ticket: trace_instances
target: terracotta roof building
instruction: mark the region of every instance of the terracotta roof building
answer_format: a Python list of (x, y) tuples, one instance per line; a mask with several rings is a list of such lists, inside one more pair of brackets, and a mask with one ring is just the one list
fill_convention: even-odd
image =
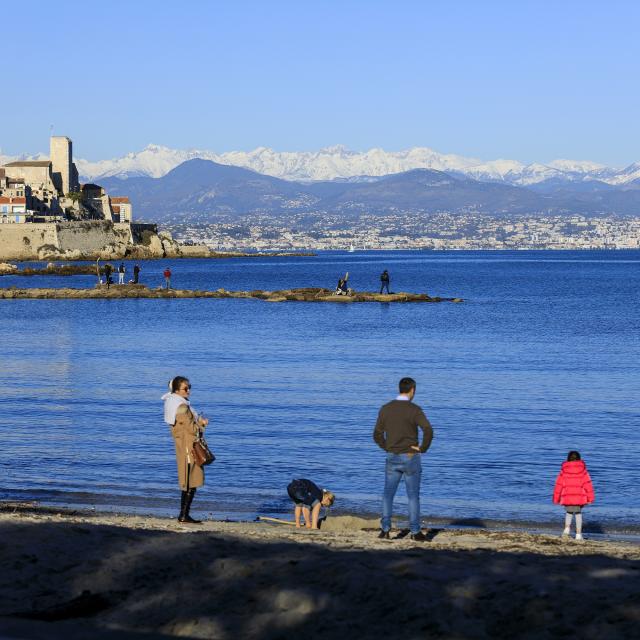
[(132, 222), (132, 206), (128, 197), (110, 197), (111, 206), (115, 219), (120, 222)]

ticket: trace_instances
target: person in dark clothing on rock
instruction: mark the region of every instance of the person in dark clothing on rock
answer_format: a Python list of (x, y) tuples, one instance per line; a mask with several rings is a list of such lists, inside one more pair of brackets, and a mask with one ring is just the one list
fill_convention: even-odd
[(300, 529), (301, 523), (301, 515), (304, 516), (305, 523), (307, 528), (318, 529), (318, 519), (321, 506), (328, 507), (333, 505), (335, 498), (333, 493), (325, 489), (321, 489), (314, 483), (307, 479), (294, 479), (287, 487), (287, 491), (289, 496), (294, 503), (294, 514), (296, 527)]
[(389, 286), (390, 280), (389, 274), (387, 270), (384, 270), (381, 275), (380, 278), (381, 283), (380, 294), (382, 294), (384, 289), (386, 288), (387, 294), (390, 294)]
[(106, 284), (108, 290), (110, 288), (110, 284), (112, 284), (112, 280), (111, 276), (113, 269), (112, 265), (109, 263), (107, 263), (104, 268), (105, 278)]
[[(402, 378), (399, 383), (399, 394), (396, 399), (384, 405), (380, 410), (373, 434), (373, 439), (386, 453), (385, 481), (382, 512), (380, 538), (389, 539), (394, 498), (400, 481), (404, 478), (409, 505), (409, 515), (411, 539), (422, 542), (428, 539), (421, 531), (420, 513), (421, 454), (427, 451), (433, 439), (433, 430), (429, 421), (420, 407), (412, 402), (416, 388), (416, 382), (411, 378)], [(418, 445), (418, 427), (423, 431), (422, 443)]]
[(139, 280), (139, 278), (140, 268), (138, 264), (135, 264), (133, 268), (133, 284), (138, 284)]
[(352, 290), (348, 288), (348, 281), (349, 273), (347, 272), (344, 278), (339, 278), (338, 283), (334, 292), (334, 295), (350, 295)]

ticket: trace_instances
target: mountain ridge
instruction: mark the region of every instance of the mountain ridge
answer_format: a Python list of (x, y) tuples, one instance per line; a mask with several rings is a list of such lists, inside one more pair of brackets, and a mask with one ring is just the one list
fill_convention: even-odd
[[(389, 152), (377, 147), (362, 152), (353, 151), (342, 145), (335, 145), (315, 151), (281, 152), (265, 147), (259, 147), (251, 151), (232, 151), (223, 153), (194, 149), (182, 150), (154, 144), (150, 144), (141, 151), (128, 153), (118, 158), (93, 162), (77, 157), (76, 163), (83, 180), (96, 182), (109, 177), (131, 178), (147, 176), (157, 178), (167, 174), (170, 170), (191, 159), (203, 159), (226, 165), (247, 168), (262, 174), (291, 181), (306, 182), (333, 180), (364, 181), (383, 176), (421, 168), (438, 170), (469, 177), (485, 182), (496, 182), (522, 186), (536, 185), (549, 180), (572, 182), (588, 182), (593, 180), (620, 186), (640, 179), (640, 161), (622, 168), (616, 168), (593, 162), (559, 159), (546, 163), (523, 163), (516, 160), (500, 159), (485, 161), (453, 154), (443, 154), (426, 147), (415, 147), (401, 151)], [(40, 159), (46, 156), (42, 153), (31, 156), (0, 156), (0, 164), (19, 159)]]
[(640, 178), (640, 162), (621, 168), (608, 167), (595, 162), (560, 159), (545, 163), (525, 163), (515, 160), (501, 159), (485, 161), (453, 154), (442, 154), (426, 147), (416, 147), (402, 151), (389, 152), (379, 148), (373, 148), (363, 152), (352, 151), (341, 145), (336, 145), (315, 151), (281, 152), (265, 147), (259, 147), (251, 151), (233, 151), (218, 154), (212, 151), (194, 149), (182, 150), (151, 144), (139, 152), (132, 152), (120, 158), (91, 162), (81, 159), (76, 160), (80, 173), (91, 180), (117, 176), (123, 178), (141, 176), (161, 177), (186, 160), (200, 158), (222, 164), (247, 168), (266, 175), (292, 181), (313, 181), (383, 176), (419, 168), (432, 169), (461, 174), (484, 182), (501, 182), (522, 186), (539, 183), (549, 179), (560, 179), (570, 182), (595, 180), (621, 185)]
[(136, 218), (164, 221), (174, 220), (207, 222), (220, 215), (238, 218), (244, 215), (288, 216), (296, 214), (322, 214), (339, 215), (345, 219), (367, 215), (400, 215), (448, 213), (457, 214), (480, 214), (500, 217), (516, 215), (630, 215), (640, 211), (640, 189), (636, 186), (626, 189), (598, 182), (578, 183), (579, 189), (562, 181), (553, 184), (537, 185), (533, 188), (501, 183), (479, 181), (472, 178), (431, 169), (415, 169), (379, 177), (370, 181), (334, 181), (296, 182), (265, 175), (246, 168), (220, 164), (209, 160), (194, 158), (183, 163), (160, 178), (133, 177), (124, 180), (115, 176), (100, 181), (112, 195), (128, 195), (133, 203)]

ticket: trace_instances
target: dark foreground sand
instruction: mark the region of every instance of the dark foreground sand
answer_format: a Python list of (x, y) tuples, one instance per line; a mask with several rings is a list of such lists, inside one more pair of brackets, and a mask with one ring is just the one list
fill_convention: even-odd
[(640, 638), (640, 546), (609, 542), (568, 543), (552, 536), (480, 531), (430, 530), (431, 543), (415, 543), (406, 538), (381, 542), (374, 531), (359, 528), (373, 524), (354, 518), (333, 518), (322, 531), (312, 532), (274, 524), (209, 522), (199, 527), (179, 525), (176, 521), (132, 516), (51, 513), (43, 509), (4, 508), (0, 516), (0, 638), (109, 638), (171, 636), (241, 640), (247, 638), (430, 638), (574, 638), (599, 640)]

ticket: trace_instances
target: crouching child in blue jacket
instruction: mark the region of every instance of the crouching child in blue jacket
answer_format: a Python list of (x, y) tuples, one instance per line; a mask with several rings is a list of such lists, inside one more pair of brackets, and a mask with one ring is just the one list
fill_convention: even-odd
[(308, 479), (294, 479), (287, 487), (287, 491), (289, 496), (294, 503), (295, 524), (297, 528), (301, 528), (301, 515), (304, 516), (305, 523), (307, 528), (318, 529), (318, 521), (321, 506), (331, 507), (335, 500), (334, 494), (326, 489), (322, 489)]

